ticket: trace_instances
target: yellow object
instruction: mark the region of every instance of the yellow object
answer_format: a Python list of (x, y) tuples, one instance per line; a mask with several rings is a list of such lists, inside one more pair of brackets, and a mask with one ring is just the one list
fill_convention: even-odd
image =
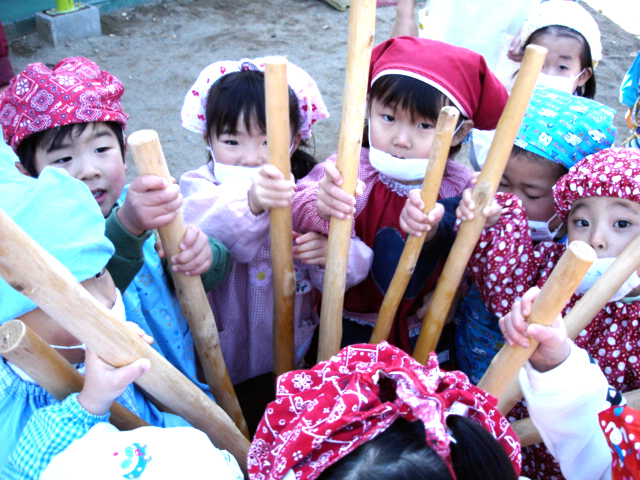
[(56, 0), (56, 9), (58, 13), (64, 13), (72, 11), (76, 9), (74, 0)]

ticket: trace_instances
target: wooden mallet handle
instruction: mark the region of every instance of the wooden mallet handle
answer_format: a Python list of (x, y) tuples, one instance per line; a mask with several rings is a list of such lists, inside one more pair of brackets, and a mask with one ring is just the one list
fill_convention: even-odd
[[(84, 378), (67, 360), (48, 344), (21, 320), (12, 320), (0, 326), (0, 355), (18, 367), (31, 377), (39, 385), (52, 395), (56, 400), (61, 401), (71, 394), (81, 390), (84, 383)], [(135, 414), (115, 401), (111, 407), (110, 422), (120, 430), (130, 430), (149, 425)]]
[[(383, 300), (370, 341), (370, 343), (380, 343), (388, 338), (398, 306), (401, 301), (409, 281), (413, 273), (426, 237), (426, 232), (418, 236), (408, 236), (398, 264), (391, 282)], [(425, 206), (423, 211), (425, 215), (433, 209), (437, 201), (442, 179), (448, 158), (452, 138), (459, 115), (459, 111), (454, 107), (449, 106), (442, 109), (437, 122), (431, 157), (421, 189), (421, 196)]]
[(491, 146), (484, 166), (473, 190), (473, 199), (475, 206), (473, 220), (462, 222), (453, 246), (449, 254), (423, 322), (422, 328), (413, 355), (418, 361), (424, 364), (428, 359), (429, 353), (435, 350), (450, 308), (468, 262), (486, 222), (486, 217), (481, 213), (492, 201), (503, 173), (537, 78), (544, 62), (546, 49), (533, 45), (528, 45), (511, 94), (498, 123), (495, 136)]
[[(274, 311), (273, 334), (273, 370), (277, 376), (294, 368), (294, 317), (296, 278), (293, 264), (292, 243), (292, 209), (290, 205), (286, 207), (270, 209), (270, 243), (273, 268)], [(291, 164), (289, 148), (291, 141), (291, 132), (289, 118), (289, 95), (287, 77), (287, 60), (282, 57), (271, 57), (265, 60), (265, 82), (267, 138), (269, 162), (277, 167), (287, 179), (291, 177)]]
[[(376, 0), (352, 0), (350, 7), (349, 22), (349, 35), (343, 107), (342, 111), (337, 160), (337, 167), (343, 178), (342, 188), (351, 194), (355, 192), (366, 104), (367, 82), (369, 66), (375, 30)], [(324, 277), (319, 336), (318, 361), (327, 360), (339, 351), (342, 334), (342, 312), (346, 283), (347, 261), (351, 230), (353, 219), (342, 220), (332, 217), (330, 221), (328, 252)]]
[[(584, 242), (574, 241), (568, 247), (553, 270), (532, 306), (531, 313), (528, 319), (528, 324), (552, 325), (555, 319), (566, 305), (589, 268), (597, 257), (592, 248)], [(493, 359), (489, 367), (478, 384), (479, 387), (498, 398), (500, 403), (503, 399), (503, 394), (509, 383), (516, 377), (518, 372), (538, 346), (538, 342), (530, 337), (530, 348), (524, 348), (518, 345), (510, 346), (507, 343)]]
[[(219, 342), (217, 327), (200, 276), (188, 276), (180, 272), (173, 272), (173, 278), (177, 296), (183, 313), (189, 325), (197, 352), (203, 368), (207, 382), (216, 400), (234, 421), (240, 430), (248, 437), (248, 429), (225, 365)], [(162, 151), (157, 132), (150, 130), (139, 130), (128, 136), (128, 145), (138, 173), (142, 175), (156, 175), (170, 180), (170, 174)], [(167, 259), (180, 252), (180, 244), (186, 232), (186, 225), (180, 211), (178, 215), (169, 225), (158, 228), (158, 230)]]
[(0, 275), (14, 288), (29, 298), (62, 327), (90, 348), (111, 365), (119, 367), (129, 364), (139, 358), (148, 358), (152, 367), (135, 382), (154, 398), (185, 419), (193, 426), (205, 432), (217, 447), (228, 450), (246, 472), (246, 458), (249, 442), (223, 410), (203, 392), (127, 326), (112, 315), (110, 311), (83, 288), (62, 264), (30, 238), (6, 213), (0, 210)]

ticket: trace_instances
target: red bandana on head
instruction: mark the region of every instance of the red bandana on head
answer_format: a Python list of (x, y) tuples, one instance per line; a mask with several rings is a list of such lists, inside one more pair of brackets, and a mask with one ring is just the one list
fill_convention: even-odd
[(473, 120), (475, 128), (483, 130), (494, 130), (508, 98), (506, 89), (489, 69), (483, 57), (479, 54), (470, 50), (433, 40), (406, 36), (392, 38), (373, 48), (369, 73), (369, 86), (382, 74), (400, 74), (410, 76), (431, 85), (444, 94), (461, 110), (461, 114)]
[(585, 158), (573, 166), (553, 187), (553, 192), (556, 212), (565, 223), (574, 202), (582, 198), (593, 197), (617, 197), (640, 203), (640, 150), (632, 148), (608, 148), (600, 151)]
[(35, 133), (61, 126), (80, 123), (113, 121), (126, 126), (127, 116), (122, 110), (120, 103), (124, 88), (121, 82), (108, 72), (101, 70), (97, 64), (85, 58), (79, 57), (72, 57), (61, 61), (52, 70), (41, 63), (29, 64), (25, 70), (12, 79), (10, 85), (0, 96), (0, 124), (3, 130), (5, 141), (15, 150), (25, 138)]
[(640, 412), (625, 406), (614, 406), (604, 411), (599, 414), (600, 424), (612, 454), (612, 480), (640, 480)]
[[(496, 408), (496, 399), (470, 383), (462, 372), (442, 372), (433, 353), (425, 367), (401, 350), (386, 343), (376, 345), (353, 345), (342, 350), (328, 361), (320, 363), (311, 369), (288, 372), (279, 377), (275, 401), (268, 405), (251, 445), (248, 456), (248, 470), (250, 480), (280, 480), (292, 469), (297, 480), (313, 480), (329, 466), (384, 431), (399, 417), (412, 421), (421, 420), (425, 427), (427, 444), (433, 448), (451, 469), (449, 442), (445, 420), (450, 413), (462, 414), (480, 424), (498, 440), (509, 456), (516, 472), (520, 471), (520, 447), (518, 439), (506, 420)], [(381, 387), (381, 378), (390, 379), (395, 391), (390, 396), (386, 388)], [(385, 397), (396, 397), (392, 401)]]

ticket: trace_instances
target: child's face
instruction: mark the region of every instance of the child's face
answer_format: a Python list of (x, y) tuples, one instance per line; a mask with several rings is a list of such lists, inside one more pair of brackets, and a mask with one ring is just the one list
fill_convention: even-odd
[(580, 57), (583, 46), (579, 40), (571, 37), (557, 35), (550, 33), (544, 33), (537, 38), (532, 43), (543, 47), (547, 49), (547, 53), (544, 64), (541, 72), (553, 76), (568, 77), (572, 76), (577, 78), (575, 78), (572, 91), (585, 84), (591, 75), (591, 68), (582, 69)]
[(593, 248), (599, 258), (608, 258), (617, 257), (628, 244), (640, 234), (640, 204), (628, 200), (615, 197), (587, 197), (576, 201), (572, 206), (567, 223), (569, 241), (581, 240), (587, 243)]
[(522, 155), (512, 155), (508, 161), (498, 188), (500, 192), (512, 193), (519, 197), (522, 202), (529, 220), (538, 221), (547, 221), (555, 214), (552, 188), (559, 177), (555, 166), (551, 161), (545, 162), (534, 161)]
[[(42, 310), (38, 308), (25, 314), (20, 318), (48, 343), (52, 345), (69, 346), (78, 345), (80, 342)], [(116, 300), (116, 289), (112, 277), (105, 268), (95, 276), (86, 280), (81, 283), (85, 289), (107, 308), (112, 308)], [(58, 350), (66, 359), (72, 363), (78, 363), (84, 361), (84, 351), (79, 348), (68, 350)]]
[(392, 105), (384, 105), (378, 98), (371, 101), (369, 124), (371, 146), (401, 159), (406, 158), (429, 158), (435, 131), (435, 124), (433, 120), (417, 116), (413, 119), (410, 112), (400, 107), (396, 108)]
[(80, 135), (71, 134), (62, 145), (49, 151), (39, 147), (35, 151), (35, 167), (38, 174), (47, 166), (63, 168), (73, 177), (85, 183), (90, 189), (99, 205), (104, 216), (107, 216), (122, 193), (126, 179), (126, 166), (123, 159), (118, 140), (112, 130), (106, 125), (102, 123), (94, 123), (87, 126)]
[(252, 128), (252, 132), (247, 131), (243, 118), (239, 117), (235, 134), (227, 133), (223, 133), (219, 136), (216, 136), (214, 130), (210, 131), (209, 136), (214, 157), (216, 162), (227, 165), (251, 167), (258, 167), (267, 163), (268, 159), (267, 137), (266, 132), (261, 132), (258, 127)]

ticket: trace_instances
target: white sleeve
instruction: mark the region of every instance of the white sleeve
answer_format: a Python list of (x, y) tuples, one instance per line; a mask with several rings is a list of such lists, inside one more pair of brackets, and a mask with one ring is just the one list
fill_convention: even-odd
[(530, 415), (546, 446), (560, 464), (562, 472), (568, 480), (579, 479), (610, 479), (612, 458), (604, 435), (599, 425), (598, 413), (609, 407), (607, 396), (609, 388), (608, 382), (598, 366), (591, 362), (586, 351), (572, 344), (570, 355), (562, 364), (547, 372), (537, 372), (528, 361), (520, 371), (519, 378)]

